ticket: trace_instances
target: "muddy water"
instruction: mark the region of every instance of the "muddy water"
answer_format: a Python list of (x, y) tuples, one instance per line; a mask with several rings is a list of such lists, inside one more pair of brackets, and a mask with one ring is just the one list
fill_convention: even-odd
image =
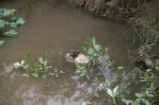
[[(21, 8), (16, 15), (23, 17), (27, 22), (25, 25), (17, 29), (19, 36), (11, 39), (7, 39), (7, 44), (0, 48), (0, 73), (0, 105), (81, 105), (83, 101), (90, 101), (94, 103), (91, 105), (108, 105), (111, 101), (106, 94), (105, 90), (107, 87), (106, 82), (111, 79), (114, 80), (112, 87), (118, 84), (131, 82), (133, 84), (126, 90), (121, 88), (121, 97), (126, 97), (131, 98), (134, 91), (134, 87), (136, 83), (135, 75), (129, 73), (131, 66), (128, 61), (127, 47), (131, 47), (131, 41), (132, 31), (130, 27), (98, 18), (83, 12), (83, 11), (77, 9), (71, 8), (63, 3), (60, 3), (53, 0), (38, 0), (29, 6), (21, 7), (24, 4), (25, 0), (15, 0), (13, 1), (5, 1), (0, 3), (0, 7), (11, 8)], [(79, 79), (77, 75), (74, 74), (75, 68), (71, 65), (64, 62), (63, 57), (69, 50), (74, 48), (79, 49), (80, 43), (87, 39), (91, 39), (93, 35), (96, 37), (98, 43), (99, 43), (106, 48), (106, 55), (102, 59), (106, 60), (111, 59), (115, 61), (117, 66), (121, 65), (125, 68), (120, 74), (114, 71), (107, 67), (101, 67), (95, 68), (99, 71), (95, 74), (93, 74), (89, 77), (83, 79)], [(21, 76), (22, 73), (18, 71), (12, 71), (9, 69), (9, 65), (17, 61), (25, 59), (28, 53), (32, 54), (34, 60), (39, 56), (45, 57), (49, 60), (49, 64), (53, 66), (61, 69), (65, 71), (66, 73), (58, 78), (49, 79), (45, 79), (39, 78), (40, 79), (31, 78), (27, 79)], [(93, 98), (87, 94), (90, 92), (95, 92), (97, 91), (101, 97), (97, 98)], [(96, 82), (92, 82), (93, 77), (99, 77), (99, 80)], [(104, 84), (103, 86), (99, 86), (100, 82)]]

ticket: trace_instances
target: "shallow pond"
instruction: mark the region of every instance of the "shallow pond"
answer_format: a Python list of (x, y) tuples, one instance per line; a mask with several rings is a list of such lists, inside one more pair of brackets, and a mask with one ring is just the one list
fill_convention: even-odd
[[(108, 105), (112, 100), (108, 96), (105, 91), (107, 87), (106, 82), (109, 80), (113, 80), (112, 87), (113, 87), (119, 84), (125, 84), (129, 82), (131, 83), (128, 89), (120, 89), (121, 93), (121, 97), (133, 98), (134, 91), (136, 91), (137, 82), (136, 75), (129, 72), (133, 69), (129, 63), (127, 49), (132, 47), (132, 42), (131, 37), (133, 33), (131, 27), (106, 20), (98, 18), (86, 13), (81, 10), (70, 7), (64, 3), (59, 2), (52, 0), (38, 0), (29, 5), (23, 5), (27, 0), (15, 0), (5, 1), (5, 0), (0, 2), (0, 7), (11, 8), (20, 8), (16, 15), (23, 17), (27, 22), (24, 26), (17, 28), (19, 34), (16, 38), (8, 39), (6, 45), (0, 48), (0, 86), (0, 105), (81, 105), (83, 101), (89, 101), (94, 103), (91, 105)], [(94, 35), (98, 41), (102, 46), (106, 48), (106, 55), (101, 59), (106, 61), (110, 59), (115, 61), (116, 66), (124, 66), (124, 70), (122, 72), (118, 73), (108, 67), (96, 67), (97, 72), (92, 74), (86, 78), (79, 78), (75, 73), (75, 67), (69, 64), (64, 61), (64, 56), (69, 50), (74, 48), (79, 49), (80, 47), (80, 43), (84, 42), (87, 39), (91, 39)], [(21, 76), (22, 73), (18, 71), (11, 71), (9, 67), (13, 62), (24, 60), (29, 52), (33, 57), (34, 60), (39, 56), (45, 57), (49, 62), (49, 64), (66, 72), (65, 74), (57, 78), (46, 79), (40, 78), (30, 78), (28, 79)], [(93, 98), (87, 94), (89, 92), (97, 92), (101, 96), (98, 98)], [(100, 79), (95, 82), (91, 82), (96, 76)], [(100, 86), (101, 83), (105, 85)]]

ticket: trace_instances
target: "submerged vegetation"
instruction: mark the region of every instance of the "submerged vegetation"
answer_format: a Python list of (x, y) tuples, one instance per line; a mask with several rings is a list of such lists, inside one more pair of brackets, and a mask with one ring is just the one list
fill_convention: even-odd
[[(24, 24), (25, 23), (24, 19), (16, 16), (12, 17), (10, 16), (14, 14), (16, 10), (14, 9), (10, 9), (0, 8), (0, 34), (5, 35), (3, 36), (14, 37), (18, 35), (18, 32), (13, 28), (15, 28)], [(5, 40), (0, 40), (0, 46), (2, 46), (5, 42)]]
[(44, 60), (42, 57), (38, 57), (37, 59), (37, 63), (33, 64), (31, 64), (31, 58), (32, 58), (30, 54), (29, 53), (27, 57), (28, 59), (27, 61), (23, 60), (21, 62), (17, 62), (12, 65), (11, 68), (12, 69), (17, 69), (21, 71), (23, 71), (22, 77), (23, 76), (27, 78), (30, 78), (28, 77), (32, 76), (36, 78), (41, 77), (45, 79), (46, 78), (51, 77), (49, 76), (54, 77), (60, 77), (58, 76), (65, 73), (63, 71), (56, 68), (51, 67), (53, 66), (48, 65), (48, 60)]

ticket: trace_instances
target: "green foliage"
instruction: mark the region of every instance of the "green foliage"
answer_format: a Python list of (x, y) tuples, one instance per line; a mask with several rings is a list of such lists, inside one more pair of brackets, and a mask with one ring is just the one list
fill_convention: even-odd
[(96, 44), (96, 40), (94, 36), (91, 41), (88, 40), (81, 44), (81, 47), (82, 51), (86, 52), (88, 56), (93, 57), (103, 56), (105, 53), (105, 49), (100, 46), (102, 45)]
[(107, 89), (107, 93), (109, 96), (113, 98), (113, 101), (115, 105), (117, 105), (117, 99), (119, 95), (119, 86), (117, 86), (112, 90), (108, 88)]
[(9, 9), (1, 8), (0, 11), (0, 18), (5, 18), (3, 17), (9, 16), (15, 13), (15, 9)]
[(49, 72), (49, 75), (57, 77), (59, 77), (59, 75), (66, 73), (64, 72), (63, 71), (58, 69), (55, 69), (51, 72)]
[(23, 59), (21, 62), (17, 62), (12, 65), (11, 68), (12, 69), (27, 69), (29, 67)]
[(5, 40), (0, 40), (0, 46), (3, 46), (5, 44)]
[(125, 105), (141, 105), (142, 104), (147, 105), (151, 105), (150, 101), (145, 98), (146, 97), (148, 96), (152, 98), (154, 96), (152, 94), (148, 93), (148, 91), (143, 92), (145, 93), (135, 93), (135, 95), (137, 98), (138, 99), (132, 100), (122, 99), (123, 102), (127, 104)]
[(158, 68), (158, 66), (154, 66), (154, 68), (150, 69), (150, 68), (148, 69), (144, 72), (140, 70), (139, 71), (141, 78), (140, 76), (140, 81), (143, 82), (144, 82), (149, 86), (142, 91), (143, 92), (135, 93), (136, 98), (135, 100), (131, 100), (123, 99), (121, 100), (127, 105), (142, 105), (140, 104), (148, 105), (152, 105), (152, 100), (153, 102), (152, 98), (156, 93), (157, 87), (158, 89), (157, 83), (158, 85), (157, 80), (157, 74), (159, 73)]
[[(23, 18), (15, 17), (9, 17), (9, 16), (14, 14), (15, 13), (15, 9), (10, 9), (0, 8), (0, 29), (3, 35), (6, 36), (10, 37), (14, 37), (18, 35), (18, 32), (13, 29), (14, 28), (15, 28), (24, 24), (25, 24), (25, 22)], [(3, 45), (2, 43), (1, 45)]]
[(86, 75), (86, 66), (83, 64), (78, 64), (80, 65), (76, 65), (76, 72), (75, 73), (81, 77), (87, 76)]
[(17, 36), (18, 33), (13, 29), (12, 29), (8, 31), (3, 33), (4, 36), (14, 37)]
[(51, 68), (53, 67), (48, 65), (48, 60), (44, 60), (42, 57), (38, 57), (37, 62), (38, 63), (32, 64), (30, 63), (31, 57), (31, 55), (29, 54), (26, 56), (28, 57), (28, 61), (27, 62), (24, 60), (20, 61), (22, 62), (17, 62), (12, 65), (11, 68), (12, 69), (18, 69), (23, 71), (24, 73), (21, 75), (27, 78), (31, 77), (29, 76), (31, 75), (36, 78), (40, 77), (45, 78), (50, 77), (48, 76), (58, 77), (60, 77), (58, 76), (65, 73), (61, 70), (55, 68)]
[(9, 26), (13, 28), (14, 28), (21, 25), (25, 24), (25, 20), (24, 22), (23, 18), (13, 17), (9, 20)]

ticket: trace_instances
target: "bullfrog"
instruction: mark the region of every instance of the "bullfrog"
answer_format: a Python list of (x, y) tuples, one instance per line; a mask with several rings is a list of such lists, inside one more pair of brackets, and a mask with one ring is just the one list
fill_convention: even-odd
[(88, 64), (89, 62), (89, 58), (84, 54), (78, 50), (77, 49), (73, 49), (69, 51), (65, 56), (66, 63), (67, 62), (72, 63), (77, 65), (80, 64)]

